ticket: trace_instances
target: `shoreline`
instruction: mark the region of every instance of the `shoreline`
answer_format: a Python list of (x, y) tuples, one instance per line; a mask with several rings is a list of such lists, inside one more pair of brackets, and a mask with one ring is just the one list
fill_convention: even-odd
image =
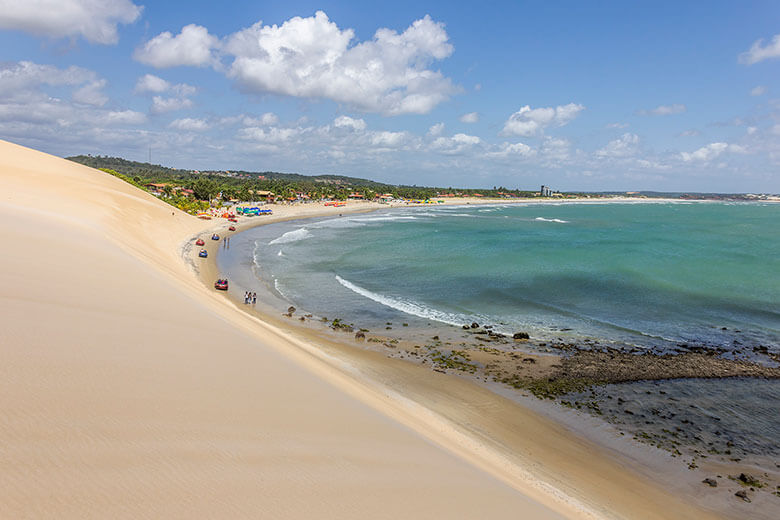
[[(615, 503), (625, 492), (601, 494), (595, 488), (583, 492), (583, 488), (588, 488), (587, 480), (593, 476), (590, 472), (581, 473), (578, 479), (570, 478), (579, 468), (575, 468), (560, 459), (559, 449), (548, 446), (549, 452), (532, 460), (523, 460), (517, 456), (535, 438), (548, 438), (551, 434), (559, 439), (558, 445), (563, 444), (580, 446), (580, 455), (570, 454), (571, 460), (578, 460), (595, 449), (601, 462), (607, 464), (609, 473), (627, 473), (620, 478), (622, 482), (630, 481), (634, 487), (653, 489), (649, 494), (658, 497), (666, 495), (664, 491), (654, 488), (659, 478), (666, 475), (640, 468), (638, 475), (624, 466), (638, 462), (626, 460), (625, 454), (611, 452), (603, 446), (595, 446), (586, 441), (584, 451), (582, 433), (560, 432), (562, 425), (546, 417), (538, 417), (539, 412), (532, 410), (462, 378), (433, 374), (429, 370), (401, 360), (393, 359), (388, 360), (383, 354), (357, 346), (347, 338), (341, 339), (309, 327), (304, 327), (285, 319), (247, 308), (243, 310), (235, 300), (230, 300), (237, 308), (258, 319), (272, 324), (310, 344), (311, 348), (324, 350), (343, 370), (345, 365), (361, 379), (360, 383), (367, 384), (366, 379), (377, 379), (385, 384), (391, 383), (396, 400), (411, 400), (421, 404), (428, 413), (439, 414), (439, 420), (444, 418), (452, 428), (459, 430), (461, 447), (482, 452), (482, 457), (492, 461), (493, 473), (503, 474), (503, 478), (518, 488), (520, 480), (527, 487), (529, 478), (534, 479), (528, 469), (538, 467), (548, 467), (547, 471), (538, 483), (549, 492), (553, 489), (563, 489), (567, 496), (585, 498), (584, 503)], [(539, 421), (537, 435), (520, 439), (508, 433), (507, 425), (484, 420), (478, 415), (471, 414), (466, 417), (452, 411), (458, 404), (451, 402), (426, 399), (419, 387), (428, 387), (433, 381), (448, 388), (448, 392), (463, 396), (459, 402), (468, 403), (479, 392), (488, 392), (489, 395), (479, 394), (479, 403), (490, 402), (489, 407), (498, 407), (506, 413), (522, 417), (521, 423)], [(321, 211), (316, 214), (307, 211), (303, 214), (290, 214), (237, 227), (237, 233), (256, 226), (288, 220), (332, 215), (339, 212)], [(198, 274), (202, 282), (209, 288), (216, 273), (216, 254), (211, 253), (208, 260)], [(706, 494), (706, 490), (701, 489), (699, 482), (688, 479), (688, 492), (676, 497), (666, 496), (662, 501), (678, 499), (688, 500), (694, 496), (700, 497)], [(389, 209), (388, 205), (382, 204), (367, 208), (358, 203), (347, 212)], [(718, 509), (740, 509), (740, 504), (731, 504), (726, 500), (720, 500)], [(706, 499), (699, 498), (697, 503), (713, 512), (712, 496)], [(689, 508), (687, 513), (694, 517), (707, 514), (703, 509)], [(581, 201), (534, 201), (558, 203), (585, 202), (609, 202), (608, 200), (596, 201), (586, 199)], [(478, 200), (478, 204), (503, 205), (506, 201)], [(482, 444), (475, 448), (474, 440), (476, 436)], [(550, 460), (556, 460), (556, 465), (551, 469)], [(525, 472), (521, 479), (517, 477), (523, 468)], [(653, 200), (647, 202), (670, 202), (667, 200)], [(492, 436), (496, 432), (502, 432), (497, 438)], [(626, 515), (633, 507), (621, 513)], [(627, 202), (622, 199), (611, 202)], [(457, 391), (449, 386), (456, 385)], [(472, 403), (474, 410), (479, 406)], [(432, 382), (423, 380), (433, 378)], [(508, 464), (512, 470), (505, 469)], [(218, 254), (219, 247), (213, 252)], [(740, 514), (732, 510), (735, 516)]]

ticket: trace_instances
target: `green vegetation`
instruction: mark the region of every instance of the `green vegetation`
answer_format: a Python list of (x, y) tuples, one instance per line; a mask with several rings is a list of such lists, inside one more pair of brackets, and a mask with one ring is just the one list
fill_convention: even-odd
[[(206, 202), (217, 198), (224, 200), (252, 201), (261, 199), (255, 193), (269, 191), (273, 193), (272, 201), (329, 199), (344, 200), (355, 194), (364, 199), (371, 200), (380, 195), (389, 194), (394, 198), (423, 200), (445, 196), (479, 196), (495, 198), (526, 198), (535, 196), (534, 192), (509, 189), (501, 186), (490, 189), (465, 189), (393, 185), (360, 178), (336, 175), (325, 175), (307, 176), (292, 173), (233, 171), (201, 171), (176, 169), (154, 164), (131, 161), (116, 157), (81, 155), (67, 158), (72, 161), (111, 173), (141, 188), (151, 184), (164, 184), (170, 188), (162, 188), (161, 198), (166, 199), (176, 198), (182, 190), (193, 190), (185, 196)], [(175, 202), (166, 200), (178, 207), (185, 205), (181, 200)]]

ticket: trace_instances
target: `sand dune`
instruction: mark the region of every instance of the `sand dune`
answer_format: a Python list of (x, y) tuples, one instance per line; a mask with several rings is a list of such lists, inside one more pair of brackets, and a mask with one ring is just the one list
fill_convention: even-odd
[(211, 224), (196, 220), (109, 175), (0, 140), (0, 236), (3, 246), (0, 256), (0, 509), (2, 517), (86, 517), (442, 518), (556, 518), (573, 512), (540, 496), (526, 496), (357, 399), (302, 354), (286, 354), (281, 338), (251, 334), (198, 287), (178, 254), (184, 240)]

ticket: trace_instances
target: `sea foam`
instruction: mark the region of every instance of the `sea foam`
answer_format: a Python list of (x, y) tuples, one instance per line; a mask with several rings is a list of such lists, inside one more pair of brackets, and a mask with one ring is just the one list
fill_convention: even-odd
[(569, 223), (569, 221), (553, 218), (555, 219), (549, 219), (542, 217), (538, 217), (534, 219), (537, 221), (547, 222), (564, 223)]
[(357, 294), (358, 294), (380, 304), (411, 315), (444, 323), (457, 326), (470, 322), (479, 317), (469, 317), (453, 313), (449, 313), (437, 310), (416, 302), (390, 296), (378, 294), (355, 284), (336, 275), (336, 279), (341, 285)]
[(269, 242), (269, 245), (278, 244), (282, 244), (296, 242), (308, 238), (312, 236), (310, 232), (305, 228), (300, 228), (295, 230), (291, 231), (285, 233), (279, 237)]

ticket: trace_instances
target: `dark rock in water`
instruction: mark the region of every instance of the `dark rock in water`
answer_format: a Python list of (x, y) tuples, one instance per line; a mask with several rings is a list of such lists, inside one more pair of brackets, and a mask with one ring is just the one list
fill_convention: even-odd
[(741, 490), (737, 492), (734, 495), (749, 503), (751, 502), (751, 500), (748, 495), (746, 490)]
[(530, 339), (529, 333), (525, 332), (518, 332), (513, 335), (513, 339), (517, 340), (522, 339)]
[(467, 324), (465, 325), (464, 325), (461, 327), (465, 330), (471, 329), (469, 328), (471, 327)]
[(701, 482), (708, 485), (711, 487), (717, 487), (718, 485), (717, 481), (711, 478), (706, 478)]
[(536, 363), (536, 360), (532, 358), (524, 358), (522, 361), (523, 363), (534, 364)]
[(290, 306), (288, 309), (288, 313), (292, 314), (293, 313), (297, 310), (296, 309), (294, 306)]
[(360, 331), (355, 334), (355, 339), (357, 340), (361, 339), (365, 339), (365, 334), (361, 331)]
[(435, 336), (433, 336), (432, 339), (435, 340), (439, 340), (439, 336), (437, 335)]
[(761, 487), (762, 485), (760, 481), (751, 475), (743, 473), (740, 473), (740, 475), (734, 479), (746, 485), (751, 486)]
[(479, 324), (476, 322), (472, 322), (471, 327), (473, 329), (479, 328)]

